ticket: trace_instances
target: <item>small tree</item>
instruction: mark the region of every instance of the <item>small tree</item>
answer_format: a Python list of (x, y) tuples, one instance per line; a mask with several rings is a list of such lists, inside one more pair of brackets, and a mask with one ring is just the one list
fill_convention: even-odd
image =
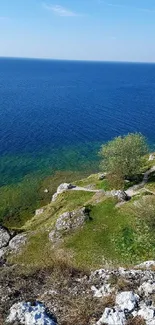
[(106, 171), (112, 175), (119, 175), (120, 179), (124, 179), (126, 177), (132, 177), (140, 173), (142, 167), (144, 162), (144, 155), (148, 153), (148, 148), (146, 140), (144, 136), (139, 133), (129, 134), (126, 136), (120, 136), (109, 142), (101, 147), (100, 154), (102, 158), (101, 166), (104, 171)]

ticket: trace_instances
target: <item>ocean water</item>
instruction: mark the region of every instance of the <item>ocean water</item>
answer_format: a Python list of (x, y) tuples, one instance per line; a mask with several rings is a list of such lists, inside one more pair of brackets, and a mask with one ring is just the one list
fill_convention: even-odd
[(56, 170), (63, 169), (72, 170), (93, 169), (97, 168), (98, 158), (97, 153), (101, 144), (118, 135), (130, 132), (142, 132), (153, 146), (155, 141), (155, 64), (149, 64), (87, 62), (19, 59), (12, 59), (0, 58), (0, 185), (8, 184), (21, 180), (25, 175), (34, 174), (42, 174), (47, 175)]

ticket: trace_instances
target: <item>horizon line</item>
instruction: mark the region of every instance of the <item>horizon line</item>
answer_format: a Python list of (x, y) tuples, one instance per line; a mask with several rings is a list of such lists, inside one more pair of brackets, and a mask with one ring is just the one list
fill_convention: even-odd
[(65, 61), (70, 62), (68, 61), (75, 62), (87, 62), (104, 63), (126, 63), (149, 64), (155, 64), (155, 61), (136, 61), (118, 60), (103, 60), (81, 59), (66, 59), (60, 58), (62, 59), (56, 58), (52, 58), (32, 57), (8, 56), (1, 56), (0, 54), (0, 59), (15, 59), (32, 60), (49, 61)]

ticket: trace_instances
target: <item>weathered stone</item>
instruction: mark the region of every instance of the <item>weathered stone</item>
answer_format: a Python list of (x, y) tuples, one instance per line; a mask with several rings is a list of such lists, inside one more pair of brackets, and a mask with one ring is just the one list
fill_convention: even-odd
[(145, 296), (149, 296), (150, 294), (154, 294), (155, 292), (155, 282), (148, 280), (150, 281), (145, 282), (140, 286), (138, 290), (139, 290), (140, 294), (144, 294)]
[(97, 325), (106, 325), (104, 324), (111, 325), (125, 325), (126, 323), (126, 319), (124, 311), (120, 310), (116, 308), (105, 308), (105, 310), (102, 317), (100, 319), (97, 323)]
[(138, 295), (131, 291), (123, 291), (125, 292), (118, 293), (116, 296), (116, 305), (122, 310), (127, 310), (129, 312), (133, 311), (138, 304), (139, 300), (140, 299)]
[(9, 244), (9, 248), (13, 250), (17, 250), (21, 248), (21, 246), (22, 246), (26, 243), (27, 237), (27, 235), (25, 234), (19, 234), (17, 235), (10, 240)]
[(42, 214), (44, 211), (44, 209), (42, 208), (38, 209), (35, 211), (35, 214), (36, 216)]
[(109, 296), (115, 289), (110, 287), (112, 286), (108, 283), (103, 284), (98, 290), (95, 286), (93, 286), (91, 288), (94, 293), (94, 297), (95, 297), (99, 298)]
[(50, 240), (54, 240), (62, 237), (62, 235), (81, 227), (83, 227), (82, 226), (86, 220), (89, 220), (89, 216), (87, 211), (86, 208), (82, 208), (82, 209), (71, 211), (73, 212), (66, 212), (59, 216), (56, 223), (55, 228), (49, 235)]
[(106, 192), (110, 194), (107, 196), (110, 196), (118, 198), (118, 200), (122, 202), (123, 201), (128, 201), (130, 199), (126, 192), (122, 190), (113, 190), (110, 192)]
[(151, 261), (147, 261), (140, 264), (135, 267), (145, 268), (148, 268), (155, 267), (155, 260), (149, 260)]
[(145, 320), (146, 324), (147, 325), (155, 325), (155, 308), (153, 307), (149, 307), (147, 306), (143, 303), (142, 303), (138, 312), (137, 311), (137, 316), (140, 316)]
[(52, 197), (52, 202), (55, 202), (59, 194), (57, 193), (55, 193)]
[(9, 241), (11, 237), (10, 236), (9, 230), (6, 228), (2, 226), (0, 226), (0, 249), (8, 245)]
[(105, 174), (99, 174), (98, 179), (99, 180), (104, 180), (105, 178)]
[(149, 159), (149, 161), (151, 161), (155, 160), (155, 153), (151, 153), (153, 154), (150, 154)]
[(57, 196), (65, 191), (69, 190), (75, 187), (75, 186), (70, 183), (62, 183), (62, 185), (61, 183), (57, 189), (57, 191), (52, 197), (52, 202), (55, 202), (57, 198)]
[(6, 320), (6, 323), (12, 323), (10, 324), (17, 322), (20, 324), (31, 325), (56, 325), (57, 323), (56, 318), (50, 313), (47, 310), (43, 304), (39, 302), (34, 302), (36, 303), (32, 304), (29, 302), (21, 302), (13, 305), (10, 310), (10, 313)]
[(62, 183), (64, 184), (60, 184), (60, 185), (57, 189), (57, 193), (59, 194), (67, 190), (74, 188), (74, 187), (75, 186), (70, 183)]
[(0, 259), (5, 255), (8, 250), (8, 247), (3, 247), (5, 248), (0, 249)]

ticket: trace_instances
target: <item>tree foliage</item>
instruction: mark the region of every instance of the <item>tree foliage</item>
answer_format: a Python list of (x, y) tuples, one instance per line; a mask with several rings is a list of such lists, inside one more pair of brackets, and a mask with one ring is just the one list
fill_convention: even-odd
[(138, 133), (132, 133), (125, 136), (121, 136), (117, 137), (111, 141), (101, 147), (100, 154), (102, 158), (101, 166), (103, 170), (113, 175), (118, 175), (123, 178), (126, 177), (131, 177), (141, 172), (141, 168), (144, 162), (144, 155), (148, 154), (148, 149), (147, 142), (145, 138), (142, 134)]

